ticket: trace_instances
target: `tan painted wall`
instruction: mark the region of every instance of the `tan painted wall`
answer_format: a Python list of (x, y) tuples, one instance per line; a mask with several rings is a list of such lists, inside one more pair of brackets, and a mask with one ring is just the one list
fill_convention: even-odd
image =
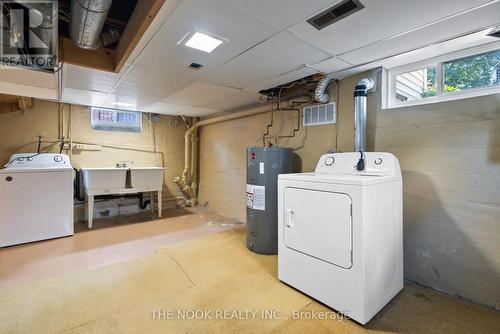
[[(71, 131), (71, 139), (76, 142), (82, 142), (113, 146), (114, 147), (103, 147), (102, 151), (73, 151), (72, 160), (72, 165), (77, 168), (88, 167), (114, 167), (117, 162), (126, 161), (133, 161), (135, 166), (165, 166), (164, 198), (180, 196), (180, 192), (172, 180), (183, 171), (184, 137), (185, 127), (181, 121), (176, 127), (172, 116), (161, 116), (159, 123), (152, 123), (143, 115), (143, 131), (139, 133), (97, 131), (90, 128), (90, 113), (89, 108), (81, 106), (71, 106), (71, 127), (69, 122), (70, 116), (70, 105), (64, 105), (63, 112), (63, 134), (59, 129), (59, 104), (35, 99), (33, 109), (23, 112), (19, 111), (0, 114), (0, 162), (2, 166), (7, 162), (11, 154), (18, 152), (36, 152), (37, 137), (42, 134), (43, 140), (56, 141), (61, 134), (68, 138)], [(58, 152), (57, 144), (42, 144), (42, 151)]]
[[(500, 94), (451, 102), (387, 110), (381, 110), (380, 84), (376, 92), (370, 95), (368, 102), (368, 150), (390, 152), (398, 155), (404, 175), (404, 222), (405, 278), (492, 307), (500, 308), (500, 204)], [(207, 126), (200, 130), (200, 203), (208, 202), (208, 206), (225, 215), (245, 221), (245, 149), (255, 144), (256, 140), (265, 130), (271, 115), (263, 114), (258, 116)], [(302, 163), (295, 166), (295, 171), (312, 172), (320, 155), (335, 146), (336, 125), (326, 125), (300, 129), (295, 139), (279, 143), (296, 148), (295, 152)], [(338, 149), (345, 151), (353, 150), (353, 89), (356, 82), (367, 75), (380, 77), (380, 70), (341, 80), (339, 87), (339, 119)], [(287, 120), (282, 133), (289, 133), (294, 120)], [(272, 134), (281, 127), (282, 122), (276, 119)], [(288, 112), (281, 115), (294, 117), (293, 113)]]
[[(208, 206), (227, 216), (245, 221), (246, 210), (245, 206), (246, 148), (255, 145), (262, 145), (262, 137), (271, 118), (271, 112), (203, 127), (200, 130), (200, 182), (199, 197), (201, 205), (208, 202)], [(294, 172), (313, 172), (320, 156), (326, 152), (336, 147), (341, 150), (348, 151), (353, 149), (354, 124), (353, 105), (353, 88), (358, 77), (341, 81), (337, 88), (334, 84), (330, 90), (331, 101), (339, 100), (337, 117), (338, 121), (339, 133), (337, 137), (337, 124), (308, 127), (301, 127), (294, 138), (286, 139), (280, 139), (277, 144), (281, 145), (294, 148)], [(297, 111), (275, 111), (273, 125), (270, 129), (270, 142), (276, 144), (272, 137), (276, 135), (290, 135), (297, 124)]]

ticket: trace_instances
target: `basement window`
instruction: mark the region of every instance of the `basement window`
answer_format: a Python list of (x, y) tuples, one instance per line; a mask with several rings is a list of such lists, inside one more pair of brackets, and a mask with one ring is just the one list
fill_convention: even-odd
[(93, 107), (91, 109), (91, 127), (93, 130), (110, 131), (117, 131), (138, 133), (142, 131), (142, 121), (141, 112), (137, 111), (133, 111), (112, 109)]
[(387, 83), (386, 106), (390, 108), (439, 102), (492, 94), (500, 92), (500, 50), (497, 43), (497, 49), (479, 52), (464, 51), (401, 67), (387, 70)]

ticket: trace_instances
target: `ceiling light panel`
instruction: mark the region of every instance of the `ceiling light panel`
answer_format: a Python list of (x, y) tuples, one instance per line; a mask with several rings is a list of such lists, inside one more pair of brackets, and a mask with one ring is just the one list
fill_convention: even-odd
[(199, 32), (194, 32), (184, 45), (188, 47), (203, 51), (207, 53), (211, 53), (215, 49), (224, 42), (220, 39), (210, 36), (207, 34)]

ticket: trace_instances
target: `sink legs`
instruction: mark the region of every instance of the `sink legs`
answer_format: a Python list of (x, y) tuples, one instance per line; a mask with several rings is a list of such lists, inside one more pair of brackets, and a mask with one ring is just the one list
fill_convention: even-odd
[(93, 213), (94, 201), (94, 197), (92, 194), (91, 196), (87, 196), (88, 208), (88, 228), (90, 229), (92, 228), (93, 220)]
[[(93, 219), (94, 199), (94, 195), (87, 195), (87, 203), (88, 223), (88, 227), (90, 230), (93, 226)], [(158, 217), (161, 218), (162, 214), (162, 190), (158, 190), (160, 191), (157, 191), (158, 203)], [(150, 206), (151, 212), (154, 212), (154, 193), (156, 192), (150, 192)]]
[(161, 218), (162, 214), (162, 190), (159, 190), (158, 193), (158, 217)]
[(151, 213), (154, 213), (154, 192), (150, 192), (149, 194), (150, 198), (150, 207)]

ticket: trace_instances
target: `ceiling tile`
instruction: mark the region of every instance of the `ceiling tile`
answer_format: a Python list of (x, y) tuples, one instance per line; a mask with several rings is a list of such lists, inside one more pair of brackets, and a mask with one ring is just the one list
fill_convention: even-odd
[[(167, 21), (160, 29), (138, 58), (136, 64), (145, 67), (162, 71), (171, 72), (186, 68), (190, 64), (194, 62), (204, 65), (203, 69), (195, 71), (196, 75), (200, 75), (224, 63), (262, 41), (279, 32), (279, 30), (245, 14), (231, 7), (214, 0), (199, 1), (195, 0), (184, 0), (176, 8)], [(207, 32), (226, 40), (223, 44), (210, 53), (178, 45), (177, 44), (186, 34), (196, 29)]]
[(104, 102), (101, 103), (101, 106), (111, 108), (127, 110), (132, 110), (143, 111), (157, 103), (158, 101), (154, 99), (142, 96), (130, 96), (114, 94), (109, 94), (106, 98)]
[(182, 112), (181, 114), (185, 116), (196, 117), (206, 116), (212, 114), (214, 114), (220, 112), (220, 110), (215, 109), (211, 108), (199, 107), (195, 107), (197, 108), (189, 109), (187, 110)]
[(302, 39), (334, 55), (338, 55), (386, 38), (405, 32), (446, 17), (488, 2), (490, 0), (442, 0), (438, 1), (432, 0), (406, 1), (396, 0), (372, 0), (362, 2), (365, 8), (319, 31), (305, 21), (296, 24), (289, 28), (290, 32)]
[(157, 102), (144, 109), (144, 112), (148, 112), (153, 113), (169, 115), (177, 115), (182, 114), (183, 111), (194, 108), (192, 107), (194, 106), (184, 105), (180, 105), (171, 103), (161, 102)]
[(304, 42), (297, 39), (287, 32), (283, 32), (267, 40), (217, 69), (209, 73), (206, 77), (208, 81), (221, 85), (238, 88), (243, 88), (262, 81), (284, 74), (302, 66), (302, 65), (316, 63), (331, 56), (324, 52)]
[(164, 2), (164, 3), (149, 26), (144, 34), (139, 41), (136, 46), (131, 53), (126, 62), (127, 65), (133, 65), (137, 58), (152, 39), (158, 32), (168, 19), (180, 1), (181, 0), (169, 0)]
[(178, 91), (164, 99), (162, 101), (173, 103), (187, 105), (198, 106), (202, 106), (206, 104), (216, 100), (221, 99), (239, 91), (233, 88), (225, 87), (208, 83), (200, 82), (196, 82)]
[(71, 88), (63, 88), (62, 102), (80, 105), (89, 106), (103, 106), (103, 103), (107, 97), (107, 93), (90, 91), (88, 90), (83, 90)]
[[(448, 19), (427, 26), (380, 42), (369, 45), (351, 52), (345, 53), (340, 57), (356, 64), (362, 64), (371, 62), (396, 55), (460, 36), (472, 31), (476, 31), (488, 26), (493, 26), (500, 23), (500, 2), (496, 2), (491, 4)], [(443, 49), (442, 53), (448, 52)], [(478, 40), (482, 37), (478, 35)]]
[(314, 69), (307, 67), (300, 68), (274, 78), (263, 81), (244, 88), (244, 90), (249, 92), (256, 93), (262, 90), (268, 89), (300, 79), (318, 73)]
[(270, 0), (219, 0), (222, 2), (232, 6), (248, 14), (280, 29), (285, 29), (296, 22), (307, 19), (311, 17), (325, 8), (329, 7), (342, 0)]
[(239, 91), (229, 96), (212, 102), (203, 106), (205, 107), (215, 109), (222, 111), (226, 111), (248, 106), (255, 105), (260, 103), (260, 95), (256, 93), (253, 93), (245, 91)]
[(126, 71), (126, 67), (119, 73), (109, 72), (68, 64), (64, 64), (63, 70), (64, 76), (64, 87), (72, 88), (75, 89), (92, 91), (109, 93), (120, 78)]
[(333, 57), (312, 65), (310, 66), (312, 67), (319, 72), (326, 74), (346, 69), (347, 68), (352, 67), (352, 64), (335, 57)]
[[(168, 74), (145, 68), (134, 66), (129, 69), (129, 70), (113, 91), (113, 94), (132, 96), (137, 96), (161, 100), (174, 92), (188, 85), (192, 82), (188, 74), (184, 76), (174, 73)], [(191, 71), (188, 69), (184, 69), (184, 71)]]

